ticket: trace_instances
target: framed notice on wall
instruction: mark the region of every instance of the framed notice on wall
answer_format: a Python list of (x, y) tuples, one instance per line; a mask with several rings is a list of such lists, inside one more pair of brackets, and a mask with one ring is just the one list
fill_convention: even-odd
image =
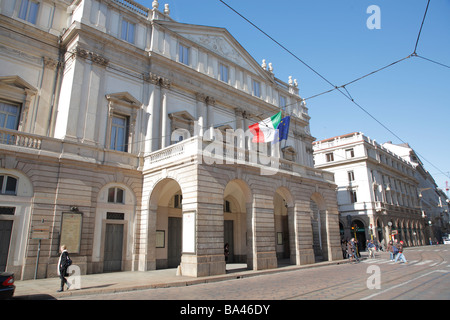
[(81, 240), (82, 220), (82, 212), (62, 212), (61, 228), (60, 241), (60, 245), (66, 245), (68, 253), (80, 253)]
[(196, 231), (196, 215), (195, 211), (190, 211), (192, 212), (187, 212), (183, 213), (182, 238), (182, 253), (195, 253)]

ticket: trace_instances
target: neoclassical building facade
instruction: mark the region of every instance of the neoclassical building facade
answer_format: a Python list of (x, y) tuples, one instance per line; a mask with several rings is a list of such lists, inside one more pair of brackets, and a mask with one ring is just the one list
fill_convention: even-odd
[[(16, 0), (1, 0), (0, 6), (0, 218), (2, 239), (0, 269), (14, 271), (18, 279), (41, 278), (55, 276), (59, 245), (66, 244), (74, 262), (82, 274), (118, 271), (144, 271), (179, 267), (183, 275), (198, 277), (226, 273), (224, 243), (230, 244), (229, 262), (246, 263), (249, 269), (259, 270), (277, 267), (281, 258), (298, 265), (341, 258), (338, 211), (333, 174), (314, 168), (308, 110), (299, 93), (296, 81), (289, 78), (286, 83), (275, 77), (271, 64), (257, 63), (226, 29), (180, 23), (171, 19), (168, 4), (161, 11), (156, 0), (149, 9), (131, 0)], [(283, 144), (253, 143), (247, 126), (280, 112), (291, 117), (289, 136)]]
[(342, 240), (347, 240), (354, 237), (358, 239), (363, 249), (367, 240), (375, 239), (385, 244), (392, 239), (403, 240), (407, 246), (425, 245), (426, 233), (424, 221), (419, 199), (419, 182), (416, 176), (416, 170), (413, 164), (360, 132), (352, 133), (313, 142), (315, 167), (334, 173), (337, 186), (337, 194), (340, 216), (340, 231)]

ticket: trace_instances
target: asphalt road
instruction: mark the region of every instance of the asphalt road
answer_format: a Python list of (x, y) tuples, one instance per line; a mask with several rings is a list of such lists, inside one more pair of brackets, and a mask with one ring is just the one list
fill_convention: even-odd
[[(198, 301), (265, 301), (265, 306), (270, 305), (270, 300), (450, 300), (450, 245), (442, 245), (413, 248), (408, 248), (404, 251), (408, 264), (391, 262), (387, 253), (378, 253), (374, 259), (368, 259), (357, 263), (336, 265), (278, 273), (266, 275), (207, 284), (202, 284), (184, 287), (149, 289), (115, 294), (102, 294), (61, 298), (61, 300), (175, 300), (187, 302), (191, 301), (191, 305), (186, 304), (186, 309), (178, 306), (180, 312), (210, 312), (206, 309), (188, 309), (198, 305)], [(251, 312), (264, 312), (263, 303), (259, 306), (252, 304)], [(228, 311), (232, 312), (232, 306), (228, 306)], [(224, 304), (220, 311), (225, 312)]]

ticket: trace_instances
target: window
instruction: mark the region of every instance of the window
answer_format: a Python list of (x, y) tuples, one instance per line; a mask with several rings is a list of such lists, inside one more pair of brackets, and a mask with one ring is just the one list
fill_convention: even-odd
[(353, 149), (349, 149), (345, 150), (346, 154), (346, 158), (348, 159), (349, 158), (353, 158), (354, 156), (354, 149), (352, 148)]
[(348, 178), (349, 182), (353, 181), (355, 180), (354, 175), (354, 171), (348, 171)]
[(5, 175), (0, 175), (0, 194), (7, 195), (16, 195), (17, 193), (16, 186), (17, 188), (17, 179), (11, 176)]
[(186, 65), (189, 65), (189, 47), (188, 47), (184, 45), (180, 44), (179, 47), (179, 62), (180, 62)]
[(231, 203), (227, 200), (225, 200), (224, 205), (224, 212), (231, 213)]
[(123, 204), (124, 202), (124, 190), (120, 188), (114, 187), (113, 188), (109, 188), (108, 193), (108, 202), (111, 203), (118, 203)]
[(37, 15), (39, 7), (39, 3), (33, 1), (27, 0), (22, 0), (20, 8), (18, 17), (23, 20), (27, 21), (33, 24), (36, 24), (37, 19)]
[(356, 190), (351, 190), (349, 191), (350, 195), (350, 199), (351, 203), (356, 203), (357, 201), (357, 197)]
[(286, 97), (281, 95), (280, 94), (279, 101), (279, 107), (281, 108), (285, 108), (287, 103), (286, 101), (287, 101)]
[(122, 20), (121, 33), (121, 39), (131, 43), (135, 43), (134, 42), (135, 24), (132, 23), (126, 20)]
[(178, 194), (177, 193), (174, 197), (174, 208), (177, 208), (181, 209), (182, 207), (182, 195)]
[(261, 86), (260, 82), (256, 81), (257, 80), (252, 80), (252, 95), (257, 97), (261, 97)]
[(334, 161), (334, 154), (332, 153), (327, 153), (326, 156), (326, 160), (327, 162), (331, 162)]
[(110, 149), (118, 151), (127, 152), (128, 146), (128, 117), (119, 116), (115, 114), (112, 118), (111, 129), (110, 145)]
[(19, 113), (20, 109), (18, 105), (15, 105), (3, 102), (0, 101), (0, 128), (10, 129), (13, 130), (17, 130), (18, 126), (19, 118)]
[(221, 64), (219, 66), (220, 80), (224, 82), (228, 83), (229, 79), (229, 70), (228, 66)]

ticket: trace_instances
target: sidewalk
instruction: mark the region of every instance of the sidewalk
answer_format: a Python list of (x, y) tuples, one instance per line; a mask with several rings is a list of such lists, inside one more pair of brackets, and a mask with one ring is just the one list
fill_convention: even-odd
[[(302, 266), (289, 265), (281, 262), (278, 268), (272, 269), (255, 271), (246, 269), (246, 264), (227, 264), (227, 274), (214, 276), (200, 277), (177, 276), (177, 269), (168, 269), (148, 271), (127, 271), (121, 272), (81, 275), (81, 289), (72, 289), (62, 292), (56, 292), (59, 288), (60, 282), (60, 278), (51, 278), (32, 280), (16, 280), (15, 284), (16, 288), (14, 296), (14, 300), (51, 300), (71, 296), (90, 295), (108, 293), (114, 293), (146, 289), (185, 286), (215, 282), (236, 279), (296, 270), (348, 263), (348, 260), (338, 260), (336, 261), (328, 261)], [(364, 251), (361, 258), (364, 259), (368, 256)]]

